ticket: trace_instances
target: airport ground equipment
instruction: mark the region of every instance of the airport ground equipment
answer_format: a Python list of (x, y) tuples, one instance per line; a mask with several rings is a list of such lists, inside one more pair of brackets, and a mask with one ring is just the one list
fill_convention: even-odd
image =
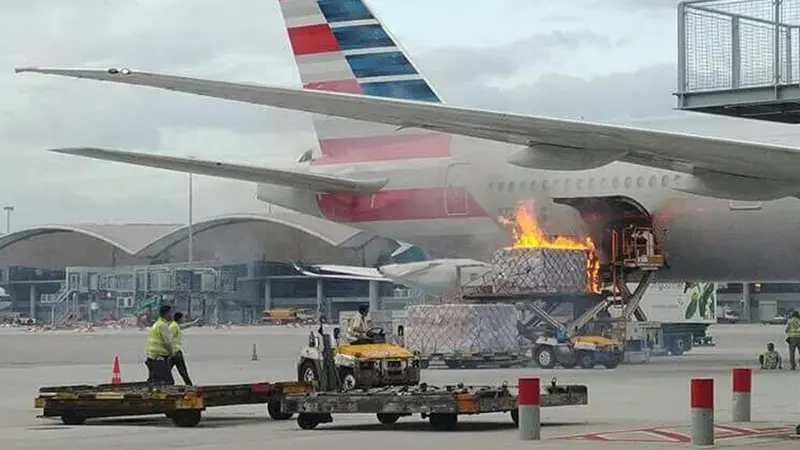
[[(578, 311), (582, 306), (587, 311), (594, 311), (602, 301), (597, 295), (593, 294), (477, 294), (463, 294), (462, 298), (464, 302), (484, 303), (510, 303), (527, 313), (527, 317), (519, 322), (519, 334), (531, 342), (530, 355), (539, 367), (549, 369), (559, 365), (566, 368), (580, 367), (590, 369), (598, 365), (611, 369), (616, 368), (623, 358), (623, 342), (595, 334), (580, 334), (580, 330), (590, 322), (586, 318), (597, 313), (582, 314), (570, 324), (565, 325), (550, 313), (564, 303), (572, 303)], [(546, 322), (545, 328), (539, 326), (540, 322)]]
[(35, 401), (35, 407), (44, 410), (39, 417), (60, 417), (64, 425), (81, 425), (88, 419), (165, 414), (177, 427), (193, 427), (199, 423), (202, 411), (209, 407), (251, 404), (266, 404), (268, 414), (275, 420), (289, 420), (293, 414), (281, 412), (281, 400), (284, 395), (313, 392), (314, 386), (308, 383), (286, 382), (261, 382), (246, 384), (195, 386), (164, 386), (153, 389), (148, 388), (147, 383), (135, 383), (41, 387)]
[[(624, 360), (627, 326), (631, 319), (647, 320), (639, 304), (644, 294), (655, 279), (657, 270), (666, 263), (656, 242), (652, 226), (630, 224), (623, 228), (611, 227), (610, 238), (611, 247), (610, 258), (604, 265), (600, 264), (591, 245), (585, 249), (515, 248), (498, 250), (492, 257), (492, 269), (477, 279), (463, 285), (461, 300), (468, 303), (513, 303), (524, 313), (519, 325), (519, 334), (532, 344), (532, 357), (541, 367), (549, 368), (559, 364), (566, 367), (582, 366), (588, 368), (600, 364), (612, 369)], [(555, 316), (555, 311), (563, 304), (572, 304), (572, 312), (568, 321)], [(632, 291), (629, 280), (634, 273), (640, 280)], [(609, 311), (613, 307), (621, 311), (612, 321)]]
[(465, 352), (437, 353), (419, 354), (421, 369), (427, 369), (438, 364), (444, 365), (447, 369), (468, 369), (491, 368), (506, 368), (518, 366), (524, 363), (525, 359), (525, 355), (520, 351), (510, 351), (506, 352)]
[[(381, 328), (374, 328), (368, 331), (366, 335), (371, 336), (373, 343), (365, 344), (343, 344), (339, 342), (340, 330), (337, 326), (333, 330), (333, 337), (325, 331), (322, 323), (318, 329), (310, 332), (308, 345), (303, 349), (297, 366), (298, 382), (318, 382), (323, 390), (348, 390), (360, 387), (374, 387), (408, 385), (417, 385), (420, 381), (420, 362), (416, 354), (397, 344), (386, 342), (385, 333)], [(403, 335), (402, 326), (398, 331), (398, 335)]]
[[(356, 389), (344, 392), (316, 392), (305, 394), (287, 394), (283, 399), (282, 410), (286, 413), (298, 413), (297, 422), (301, 429), (312, 429), (323, 423), (332, 423), (334, 414), (375, 414), (379, 422), (385, 424), (395, 423), (401, 417), (420, 414), (423, 419), (427, 419), (435, 430), (446, 431), (456, 429), (459, 416), (499, 412), (509, 413), (514, 423), (518, 423), (518, 391), (516, 386), (501, 385), (495, 386), (467, 386), (463, 385), (435, 386), (423, 383), (415, 386), (398, 386), (364, 389)], [(558, 385), (555, 377), (549, 385), (542, 388), (540, 400), (542, 407), (588, 405), (588, 388), (583, 385)]]
[[(629, 322), (626, 340), (646, 338), (646, 345), (652, 350), (653, 355), (666, 354), (680, 355), (695, 347), (716, 345), (713, 338), (707, 334), (708, 327), (717, 322), (717, 285), (713, 283), (667, 283), (653, 282), (639, 303), (643, 317), (637, 317), (637, 321)], [(647, 333), (631, 329), (632, 325), (649, 329)], [(614, 307), (610, 311), (612, 316), (618, 315), (619, 309)]]
[(263, 312), (262, 322), (266, 324), (276, 325), (291, 324), (314, 324), (314, 317), (310, 310), (303, 308), (275, 308), (273, 309), (268, 309)]

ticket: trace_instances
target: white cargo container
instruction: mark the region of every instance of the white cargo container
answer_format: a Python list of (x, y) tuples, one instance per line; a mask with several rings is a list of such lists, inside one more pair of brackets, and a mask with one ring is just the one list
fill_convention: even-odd
[[(660, 328), (655, 345), (674, 355), (679, 355), (689, 350), (694, 346), (709, 346), (714, 345), (712, 338), (706, 334), (708, 326), (717, 322), (716, 314), (717, 308), (717, 286), (713, 283), (653, 283), (648, 288), (639, 305), (646, 317), (649, 329)], [(621, 309), (613, 308), (609, 311), (613, 317), (619, 315)], [(637, 286), (632, 284), (628, 288), (632, 290)]]
[[(665, 323), (688, 323), (711, 324), (716, 323), (717, 296), (716, 287), (713, 283), (652, 283), (645, 294), (640, 305), (648, 320)], [(636, 285), (630, 285), (629, 289), (634, 289)]]

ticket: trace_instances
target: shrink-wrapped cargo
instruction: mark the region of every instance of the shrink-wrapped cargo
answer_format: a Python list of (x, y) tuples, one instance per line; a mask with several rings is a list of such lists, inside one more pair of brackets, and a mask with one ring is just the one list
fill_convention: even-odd
[(445, 355), (479, 353), (514, 353), (518, 351), (519, 344), (517, 327), (518, 313), (514, 305), (500, 304), (443, 304), (439, 305), (413, 305), (406, 308), (405, 327), (405, 346), (410, 350), (415, 350), (424, 355), (441, 354)]
[(478, 288), (500, 294), (555, 293), (582, 293), (587, 291), (590, 287), (587, 265), (589, 254), (586, 250), (535, 248), (513, 248), (497, 250), (491, 257), (491, 270), (478, 279), (465, 284), (468, 291)]

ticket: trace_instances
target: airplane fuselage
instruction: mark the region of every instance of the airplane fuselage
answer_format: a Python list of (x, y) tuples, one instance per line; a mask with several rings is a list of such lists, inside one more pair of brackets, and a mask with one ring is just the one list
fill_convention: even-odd
[(400, 240), (421, 245), (438, 257), (486, 258), (491, 251), (509, 243), (509, 230), (498, 222), (498, 217), (512, 215), (520, 201), (534, 199), (540, 225), (551, 234), (589, 234), (599, 243), (608, 229), (592, 229), (585, 219), (602, 211), (582, 211), (560, 203), (581, 199), (594, 199), (601, 204), (627, 198), (648, 213), (669, 266), (658, 273), (660, 281), (790, 281), (800, 279), (800, 200), (792, 198), (761, 202), (741, 202), (703, 197), (674, 190), (672, 186), (691, 174), (656, 169), (620, 162), (595, 169), (579, 171), (553, 171), (535, 170), (514, 166), (505, 162), (506, 156), (520, 147), (460, 137), (452, 137), (453, 156), (427, 159), (381, 161), (348, 165), (312, 163), (307, 170), (339, 175), (389, 178), (390, 182), (384, 189), (373, 194), (317, 194), (269, 185), (259, 185), (258, 199)]

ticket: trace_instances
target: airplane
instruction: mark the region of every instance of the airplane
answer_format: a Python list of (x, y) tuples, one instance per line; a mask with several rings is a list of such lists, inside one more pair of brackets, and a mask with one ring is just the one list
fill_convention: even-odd
[[(691, 134), (653, 123), (650, 128), (551, 118), (446, 105), (364, 0), (281, 0), (280, 5), (303, 84), (302, 88), (218, 81), (118, 68), (90, 69), (27, 67), (15, 69), (19, 73), (30, 72), (157, 88), (209, 97), (313, 113), (320, 148), (304, 152), (291, 170), (155, 155), (103, 148), (77, 147), (50, 150), (59, 153), (258, 183), (257, 196), (260, 200), (393, 238), (401, 245), (417, 244), (427, 250), (430, 257), (486, 259), (488, 252), (508, 243), (508, 231), (497, 218), (512, 214), (520, 201), (535, 198), (537, 219), (549, 234), (567, 225), (590, 235), (607, 263), (611, 244), (608, 229), (635, 222), (651, 227), (667, 263), (658, 273), (658, 281), (790, 281), (800, 279), (800, 154), (795, 144), (800, 133), (790, 126), (731, 119), (721, 135)], [(703, 122), (688, 124), (702, 131)]]
[(491, 264), (470, 259), (462, 259), (451, 258), (404, 263), (387, 264), (376, 268), (321, 264), (317, 265), (302, 265), (298, 263), (293, 263), (295, 269), (300, 273), (309, 277), (352, 280), (391, 282), (397, 285), (402, 285), (427, 295), (440, 296), (455, 292), (466, 282), (476, 279), (491, 269)]

